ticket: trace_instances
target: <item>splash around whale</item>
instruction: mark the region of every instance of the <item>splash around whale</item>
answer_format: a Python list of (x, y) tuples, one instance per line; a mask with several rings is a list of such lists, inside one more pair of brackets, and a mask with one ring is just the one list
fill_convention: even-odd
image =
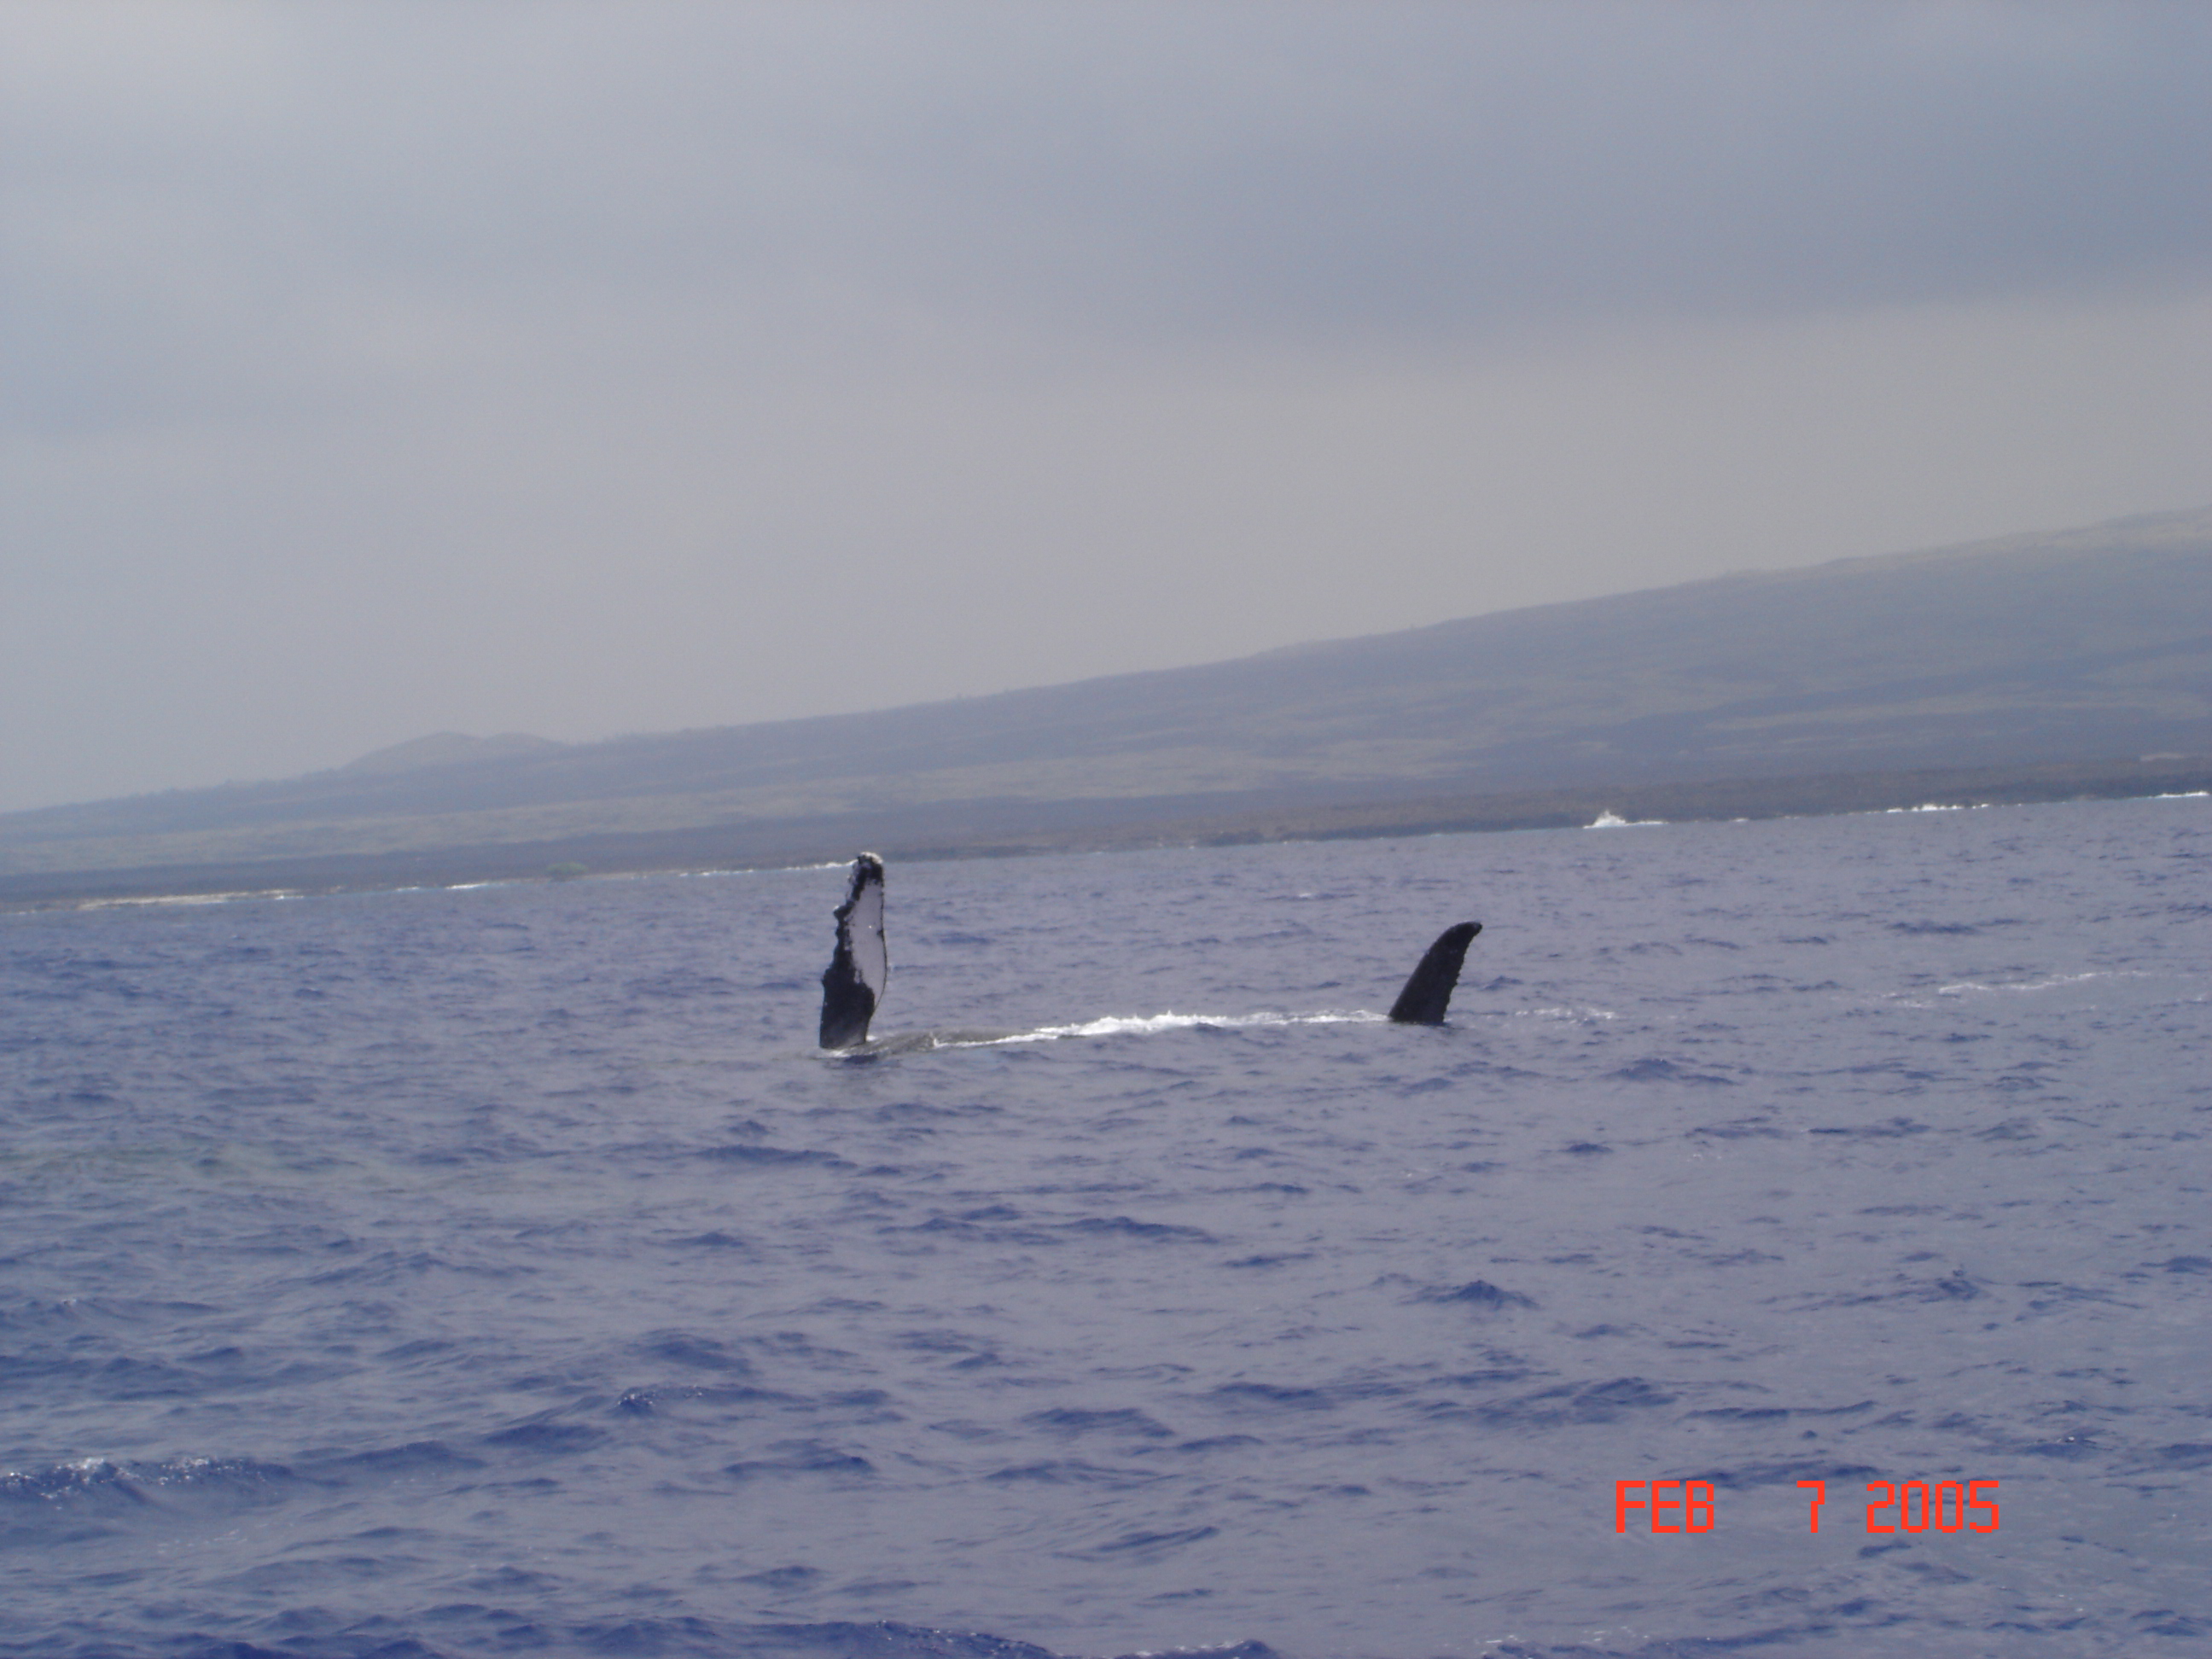
[[(885, 888), (884, 861), (873, 853), (861, 853), (854, 860), (845, 899), (834, 911), (836, 930), (833, 957), (823, 974), (818, 1042), (823, 1050), (878, 1055), (933, 1048), (1031, 1041), (1181, 1024), (1224, 1023), (1172, 1014), (1135, 1019), (1108, 1019), (1026, 1031), (952, 1030), (914, 1032), (870, 1042), (868, 1030), (887, 988), (890, 963), (884, 929)], [(1448, 928), (1428, 947), (1386, 1016), (1392, 1024), (1442, 1025), (1471, 943), (1481, 930), (1481, 923), (1464, 921)], [(1256, 1016), (1231, 1024), (1334, 1022), (1346, 1016)]]

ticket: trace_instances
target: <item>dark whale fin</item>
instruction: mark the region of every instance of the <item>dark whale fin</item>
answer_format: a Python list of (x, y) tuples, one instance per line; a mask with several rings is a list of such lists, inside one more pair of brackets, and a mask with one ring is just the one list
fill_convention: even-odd
[(823, 990), (818, 1042), (823, 1048), (843, 1048), (863, 1043), (887, 982), (889, 963), (884, 929), (884, 871), (881, 859), (865, 852), (855, 860), (845, 902), (834, 911), (838, 930), (833, 958), (822, 976)]
[(1462, 922), (1445, 930), (1429, 948), (1403, 988), (1388, 1018), (1395, 1023), (1442, 1024), (1470, 942), (1480, 931), (1480, 922)]

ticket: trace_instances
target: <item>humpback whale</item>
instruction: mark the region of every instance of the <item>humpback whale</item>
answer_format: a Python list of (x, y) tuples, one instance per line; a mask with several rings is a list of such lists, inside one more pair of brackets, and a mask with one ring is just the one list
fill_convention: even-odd
[[(836, 936), (832, 960), (822, 976), (823, 992), (819, 1025), (819, 1046), (825, 1049), (848, 1049), (866, 1045), (868, 1029), (886, 988), (889, 964), (884, 931), (884, 866), (878, 855), (862, 852), (854, 861), (845, 901), (836, 908)], [(1395, 1024), (1442, 1025), (1470, 943), (1481, 930), (1480, 922), (1464, 921), (1446, 929), (1429, 947), (1401, 989), (1387, 1018)], [(1003, 1033), (963, 1034), (980, 1042), (1004, 1036)]]
[(1431, 945), (1409, 977), (1387, 1018), (1401, 1024), (1441, 1024), (1461, 972), (1468, 947), (1481, 929), (1479, 922), (1467, 921), (1449, 927)]
[(889, 960), (884, 929), (884, 871), (880, 857), (864, 852), (855, 860), (846, 899), (836, 910), (836, 936), (833, 958), (822, 976), (823, 992), (819, 1025), (819, 1045), (824, 1048), (845, 1048), (862, 1043), (887, 984)]

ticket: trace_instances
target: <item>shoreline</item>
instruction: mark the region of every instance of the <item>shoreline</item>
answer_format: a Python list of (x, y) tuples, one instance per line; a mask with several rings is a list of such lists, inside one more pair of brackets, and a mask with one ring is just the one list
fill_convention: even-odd
[(0, 913), (206, 903), (627, 876), (772, 871), (839, 864), (866, 846), (900, 862), (1447, 834), (1758, 820), (2099, 800), (2193, 799), (2212, 793), (2212, 757), (2134, 762), (1729, 779), (1344, 801), (1280, 801), (1219, 812), (1193, 811), (1194, 801), (971, 802), (918, 813), (882, 812), (499, 844), (0, 876)]

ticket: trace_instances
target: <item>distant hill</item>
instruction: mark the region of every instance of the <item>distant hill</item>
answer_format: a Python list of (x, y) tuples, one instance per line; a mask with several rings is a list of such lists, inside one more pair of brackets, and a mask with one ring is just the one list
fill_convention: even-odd
[(483, 738), (455, 732), (440, 732), (379, 750), (336, 769), (353, 775), (403, 772), (549, 750), (563, 746), (551, 740), (520, 733), (507, 733)]
[(593, 866), (845, 855), (862, 832), (933, 849), (1126, 841), (1175, 828), (1433, 821), (1439, 802), (1572, 797), (1808, 778), (1973, 775), (2187, 780), (2212, 748), (2212, 508), (1486, 615), (1389, 635), (1295, 647), (1242, 659), (883, 711), (565, 745), (517, 735), (481, 739), (441, 733), (302, 780), (147, 796), (0, 816), (0, 897), (117, 884), (132, 869), (161, 883), (358, 865), (467, 872), (591, 850)]

